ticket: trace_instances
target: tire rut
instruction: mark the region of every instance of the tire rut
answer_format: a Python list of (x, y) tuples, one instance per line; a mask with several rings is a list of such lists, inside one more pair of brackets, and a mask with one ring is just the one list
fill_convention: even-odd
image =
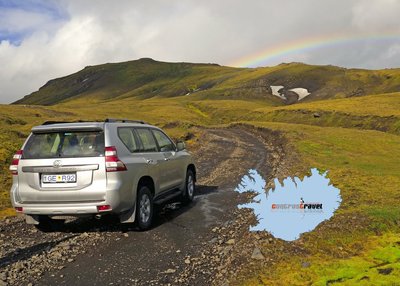
[[(213, 129), (207, 130), (209, 138), (206, 140), (216, 144), (227, 146), (229, 144), (231, 148), (224, 149), (223, 152), (228, 153), (223, 160), (220, 160), (207, 175), (201, 178), (200, 183), (203, 184), (226, 184), (226, 179), (230, 179), (234, 176), (239, 176), (247, 170), (251, 168), (258, 169), (261, 171), (266, 171), (266, 157), (267, 150), (260, 140), (253, 134), (241, 129)], [(215, 154), (210, 155), (215, 157)]]

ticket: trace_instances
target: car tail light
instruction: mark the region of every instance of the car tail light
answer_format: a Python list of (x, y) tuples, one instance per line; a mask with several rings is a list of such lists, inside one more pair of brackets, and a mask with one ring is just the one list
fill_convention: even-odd
[(119, 159), (117, 155), (117, 151), (115, 147), (113, 146), (109, 146), (111, 147), (105, 147), (105, 155), (106, 171), (109, 172), (122, 171), (126, 171), (127, 169), (124, 163)]
[(111, 210), (111, 206), (109, 205), (99, 205), (101, 206), (97, 206), (97, 210), (98, 212), (109, 211)]
[(22, 213), (23, 211), (23, 207), (15, 207), (15, 211), (18, 212)]
[(13, 175), (17, 175), (18, 173), (18, 168), (19, 160), (21, 159), (23, 152), (23, 150), (18, 150), (13, 157), (13, 159), (9, 169)]

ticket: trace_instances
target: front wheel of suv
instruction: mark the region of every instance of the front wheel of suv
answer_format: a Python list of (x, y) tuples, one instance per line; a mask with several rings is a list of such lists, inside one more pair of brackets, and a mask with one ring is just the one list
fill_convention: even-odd
[(190, 169), (187, 170), (185, 185), (185, 190), (183, 196), (183, 203), (189, 204), (193, 199), (194, 197), (195, 187), (195, 177), (193, 171)]
[(136, 219), (138, 227), (142, 230), (146, 230), (150, 228), (151, 227), (154, 209), (153, 200), (152, 195), (150, 189), (146, 186), (141, 186), (138, 192), (136, 203)]

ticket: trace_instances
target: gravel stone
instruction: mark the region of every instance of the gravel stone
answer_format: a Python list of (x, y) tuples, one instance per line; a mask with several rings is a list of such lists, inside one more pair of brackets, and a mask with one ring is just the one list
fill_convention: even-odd
[(265, 258), (263, 254), (262, 254), (260, 249), (258, 248), (254, 248), (251, 258), (257, 260), (264, 260)]
[(229, 245), (234, 245), (235, 243), (235, 239), (230, 239), (225, 243)]

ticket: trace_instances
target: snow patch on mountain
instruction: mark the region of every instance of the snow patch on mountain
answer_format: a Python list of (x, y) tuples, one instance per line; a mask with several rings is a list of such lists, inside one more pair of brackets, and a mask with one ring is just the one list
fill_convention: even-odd
[(283, 94), (282, 95), (279, 91), (285, 87), (283, 86), (270, 86), (271, 88), (272, 94), (279, 97), (280, 98), (286, 100), (286, 98)]
[[(272, 94), (284, 100), (288, 100), (287, 99), (284, 93), (285, 93), (285, 89), (283, 85), (282, 87), (281, 85), (279, 86), (270, 86)], [(310, 93), (306, 88), (294, 88), (289, 90), (287, 90), (296, 93), (298, 96), (298, 101), (299, 101), (311, 94)]]
[(301, 100), (310, 94), (307, 89), (303, 88), (293, 88), (295, 89), (290, 89), (290, 91), (292, 91), (298, 94), (299, 98), (298, 99), (299, 102)]

